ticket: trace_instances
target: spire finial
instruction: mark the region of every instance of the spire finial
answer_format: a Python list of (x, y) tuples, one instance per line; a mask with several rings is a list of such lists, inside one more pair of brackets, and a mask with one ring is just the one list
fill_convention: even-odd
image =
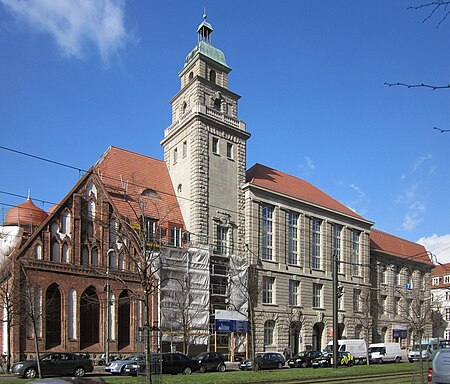
[(203, 19), (206, 20), (207, 16), (206, 9), (206, 5), (204, 8)]
[(30, 200), (31, 192), (30, 188), (29, 187), (28, 192), (27, 200)]

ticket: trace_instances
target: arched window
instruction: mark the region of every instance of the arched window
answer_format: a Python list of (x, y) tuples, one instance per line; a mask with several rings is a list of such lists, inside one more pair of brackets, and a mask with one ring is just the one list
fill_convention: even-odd
[(267, 320), (264, 325), (264, 344), (265, 346), (269, 346), (274, 344), (274, 336), (275, 322), (272, 320)]
[(131, 324), (130, 307), (130, 296), (127, 290), (123, 290), (119, 296), (118, 311), (118, 348), (121, 349), (129, 346), (130, 342), (130, 328)]
[(46, 337), (45, 341), (46, 349), (52, 348), (61, 344), (61, 327), (62, 319), (61, 312), (62, 307), (61, 304), (61, 296), (59, 288), (57, 284), (53, 284), (48, 287), (46, 292), (45, 313), (45, 333)]
[(74, 289), (70, 289), (68, 293), (68, 336), (69, 340), (75, 340), (77, 337), (77, 295), (75, 290)]
[(80, 301), (80, 348), (83, 349), (99, 342), (100, 306), (98, 296), (94, 287), (90, 286), (85, 290), (81, 296)]
[(89, 220), (94, 220), (95, 218), (95, 202), (94, 200), (90, 200), (87, 205), (87, 209), (88, 217)]
[(69, 263), (70, 261), (69, 247), (67, 243), (64, 243), (62, 249), (62, 263)]
[(125, 268), (125, 260), (123, 252), (122, 251), (119, 255), (118, 260), (118, 269), (120, 270), (124, 270)]
[(88, 185), (86, 189), (86, 197), (88, 198), (92, 196), (96, 199), (97, 197), (97, 189), (94, 183), (91, 181)]
[(98, 251), (97, 247), (93, 247), (91, 251), (91, 265), (94, 266), (98, 266)]
[(109, 251), (108, 254), (108, 267), (114, 269), (118, 268), (117, 267), (116, 253), (113, 251)]
[(110, 221), (109, 226), (109, 240), (110, 244), (112, 244), (116, 242), (116, 235), (117, 237), (116, 230), (116, 222), (114, 218), (113, 217)]
[(61, 217), (61, 233), (65, 234), (69, 236), (70, 236), (71, 232), (71, 225), (70, 218), (71, 220), (70, 211), (66, 210), (64, 210)]
[(192, 80), (194, 75), (193, 76), (193, 72), (190, 72), (189, 76), (189, 80)]
[(35, 248), (35, 259), (40, 260), (42, 260), (42, 246), (41, 244), (37, 244)]
[(57, 222), (53, 222), (51, 225), (50, 230), (52, 238), (53, 237), (58, 233), (58, 231), (59, 227)]
[(51, 254), (50, 261), (55, 262), (60, 262), (60, 244), (56, 241), (54, 241), (51, 248)]
[(83, 246), (82, 249), (82, 251), (81, 264), (85, 265), (89, 265), (89, 251), (87, 246)]
[(182, 114), (185, 114), (187, 109), (187, 103), (184, 101), (182, 105)]
[(210, 73), (210, 81), (214, 83), (216, 83), (216, 72), (213, 70), (211, 70)]

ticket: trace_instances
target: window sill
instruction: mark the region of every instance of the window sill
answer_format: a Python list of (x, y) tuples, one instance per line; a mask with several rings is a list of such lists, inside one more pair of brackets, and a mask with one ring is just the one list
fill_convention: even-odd
[(279, 305), (275, 303), (262, 303), (263, 306), (274, 307), (278, 307)]

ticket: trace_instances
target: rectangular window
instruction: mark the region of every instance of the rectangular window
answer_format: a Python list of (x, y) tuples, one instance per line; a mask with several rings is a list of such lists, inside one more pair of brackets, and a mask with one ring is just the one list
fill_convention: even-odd
[(275, 279), (271, 277), (264, 277), (263, 280), (263, 303), (268, 304), (273, 304), (274, 302), (274, 298), (273, 291), (274, 287)]
[(314, 283), (313, 284), (313, 294), (312, 301), (313, 299), (312, 306), (312, 307), (316, 308), (320, 308), (322, 303), (322, 290), (323, 286), (322, 284)]
[(449, 301), (450, 299), (450, 292), (446, 291), (445, 298), (446, 301)]
[(173, 152), (173, 164), (176, 164), (178, 160), (178, 151), (176, 147)]
[(266, 205), (265, 204), (262, 208), (262, 257), (263, 260), (273, 260), (273, 207)]
[(227, 143), (227, 158), (229, 159), (233, 159), (233, 144), (231, 143)]
[(150, 243), (155, 241), (155, 220), (150, 219), (146, 217), (145, 219), (144, 217), (144, 233), (145, 239), (147, 243)]
[(444, 276), (444, 284), (449, 284), (450, 282), (450, 277), (449, 275), (445, 275), (447, 276)]
[(445, 311), (445, 319), (446, 321), (450, 321), (450, 308), (446, 308)]
[(169, 245), (176, 247), (180, 247), (181, 245), (181, 228), (173, 226), (171, 226), (170, 229)]
[(289, 280), (289, 305), (292, 306), (297, 306), (298, 304), (298, 292), (299, 282), (294, 280)]
[(342, 226), (337, 224), (333, 224), (333, 256), (338, 262), (338, 273), (342, 272), (341, 269), (341, 262), (340, 264), (341, 258), (341, 238)]
[(352, 274), (355, 276), (359, 276), (360, 272), (360, 231), (354, 230), (352, 232)]
[(228, 254), (227, 249), (228, 232), (228, 228), (223, 226), (217, 226), (217, 230), (216, 249), (216, 253), (219, 255), (224, 255), (224, 256)]
[(219, 154), (219, 139), (215, 137), (213, 137), (212, 140), (212, 152), (216, 154)]
[(359, 289), (353, 289), (353, 311), (356, 312), (360, 311), (361, 292), (361, 290)]
[(184, 141), (183, 143), (182, 150), (182, 154), (183, 158), (187, 156), (187, 141)]
[(298, 264), (298, 221), (299, 217), (298, 213), (293, 212), (289, 212), (288, 221), (288, 264)]
[(321, 267), (321, 220), (317, 219), (312, 219), (312, 268), (315, 269), (320, 269)]

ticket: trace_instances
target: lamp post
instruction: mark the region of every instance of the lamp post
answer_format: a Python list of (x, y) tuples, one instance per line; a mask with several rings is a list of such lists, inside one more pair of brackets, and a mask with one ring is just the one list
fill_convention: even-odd
[(343, 293), (343, 287), (339, 285), (338, 277), (339, 263), (340, 263), (337, 252), (334, 252), (333, 257), (333, 291), (333, 303), (332, 307), (333, 311), (333, 368), (338, 369), (338, 339), (339, 335), (338, 318), (338, 311), (339, 299)]

